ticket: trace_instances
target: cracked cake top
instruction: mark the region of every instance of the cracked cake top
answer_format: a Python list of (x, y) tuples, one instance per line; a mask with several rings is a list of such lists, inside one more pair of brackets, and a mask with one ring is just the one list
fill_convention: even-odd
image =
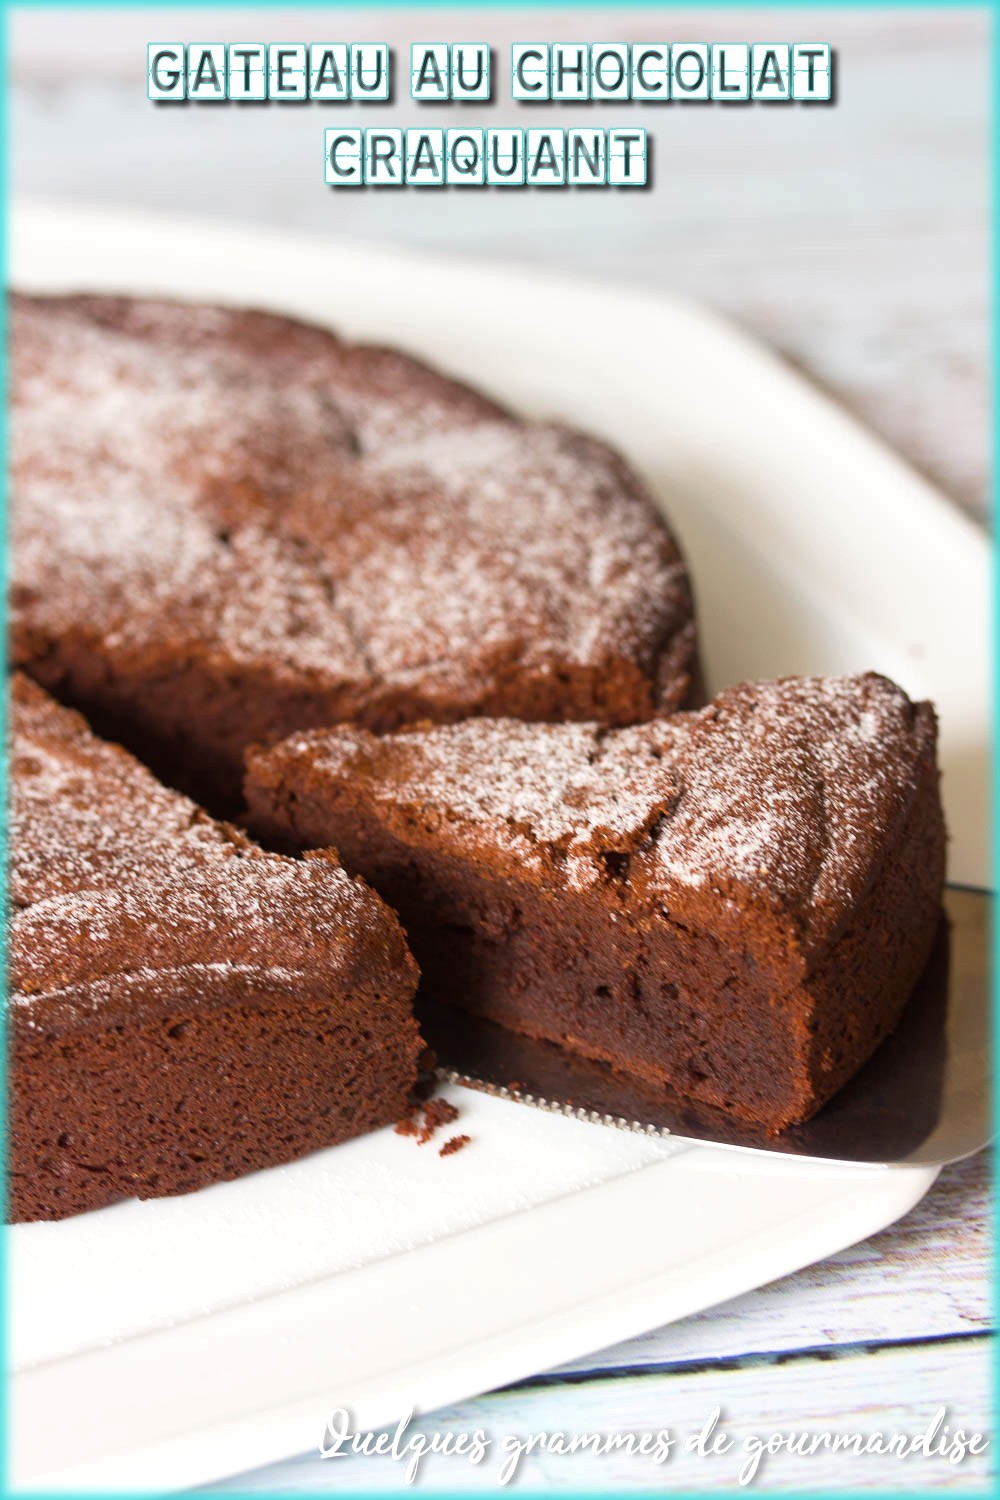
[(442, 850), (479, 851), (525, 877), (562, 888), (605, 889), (611, 899), (659, 903), (679, 917), (726, 896), (734, 909), (765, 909), (784, 918), (799, 956), (807, 957), (828, 942), (859, 900), (920, 786), (934, 771), (936, 724), (930, 704), (915, 705), (887, 678), (867, 674), (840, 678), (790, 678), (729, 688), (704, 709), (614, 731), (587, 724), (535, 725), (505, 720), (473, 720), (453, 726), (424, 726), (380, 738), (347, 728), (298, 734), (269, 752), (250, 752), (248, 782), (281, 797), (293, 827), (296, 800), (348, 799), (405, 840), (432, 838)]

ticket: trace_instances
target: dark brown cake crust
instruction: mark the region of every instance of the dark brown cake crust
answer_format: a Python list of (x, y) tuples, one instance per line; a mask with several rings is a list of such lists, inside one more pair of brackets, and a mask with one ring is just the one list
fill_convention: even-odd
[(289, 1160), (400, 1118), (416, 1078), (419, 1038), (411, 1007), (417, 972), (396, 918), (373, 892), (347, 875), (331, 855), (291, 861), (265, 852), (160, 784), (123, 750), (94, 738), (78, 715), (55, 704), (40, 688), (19, 675), (12, 687), (9, 987), (9, 1219), (57, 1219), (123, 1198), (171, 1195)]
[(123, 742), (170, 783), (230, 812), (247, 743), (270, 743), (298, 729), (349, 720), (379, 731), (424, 718), (442, 722), (483, 714), (627, 724), (685, 702), (697, 669), (690, 586), (679, 551), (641, 483), (616, 454), (590, 438), (554, 425), (526, 425), (479, 395), (395, 351), (347, 344), (326, 331), (264, 313), (106, 297), (12, 299), (13, 660), (63, 700), (85, 711), (97, 731)]
[(799, 679), (733, 688), (702, 711), (617, 731), (484, 720), (376, 737), (350, 727), (298, 735), (274, 749), (251, 752), (246, 786), (252, 826), (306, 848), (335, 844), (348, 869), (362, 873), (400, 913), (423, 973), (423, 994), (656, 1080), (774, 1130), (809, 1117), (863, 1064), (895, 1024), (925, 963), (939, 923), (945, 840), (935, 765), (935, 716), (882, 677)]

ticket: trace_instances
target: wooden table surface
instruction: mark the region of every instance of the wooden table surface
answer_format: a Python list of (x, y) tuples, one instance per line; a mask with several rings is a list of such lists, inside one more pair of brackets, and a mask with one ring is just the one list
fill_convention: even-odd
[[(656, 187), (648, 193), (331, 194), (318, 177), (322, 114), (316, 110), (156, 110), (144, 99), (144, 43), (183, 36), (189, 40), (313, 40), (318, 11), (288, 7), (279, 12), (202, 11), (195, 21), (169, 11), (23, 13), (12, 24), (12, 181), (25, 194), (273, 224), (314, 234), (360, 236), (498, 259), (546, 264), (703, 299), (763, 338), (860, 415), (973, 516), (985, 518), (989, 484), (988, 19), (983, 10), (517, 10), (335, 10), (324, 19), (339, 40), (388, 40), (405, 64), (410, 40), (490, 40), (501, 59), (498, 99), (481, 123), (549, 123), (507, 100), (506, 61), (511, 40), (830, 40), (838, 50), (839, 102), (830, 110), (630, 109), (626, 118), (655, 134)], [(718, 1404), (735, 1436), (796, 1425), (914, 1430), (944, 1403), (955, 1424), (988, 1431), (991, 1314), (987, 1286), (988, 1159), (981, 1156), (947, 1169), (918, 1209), (871, 1241), (749, 1296), (553, 1372), (432, 1416), (434, 1429), (487, 1429), (497, 1441), (510, 1432), (688, 1427)], [(838, 1456), (768, 1458), (756, 1488), (986, 1486), (990, 1454), (965, 1463)], [(737, 1478), (732, 1460), (672, 1459), (662, 1471), (626, 1457), (526, 1458), (520, 1485), (724, 1488)], [(276, 1489), (393, 1487), (399, 1470), (377, 1458), (323, 1463), (313, 1455), (260, 1471), (239, 1486)], [(420, 1487), (490, 1487), (495, 1476), (459, 1462), (430, 1463)], [(406, 97), (385, 111), (337, 114), (346, 123), (412, 123), (417, 108)], [(433, 108), (418, 111), (428, 125), (454, 122)]]

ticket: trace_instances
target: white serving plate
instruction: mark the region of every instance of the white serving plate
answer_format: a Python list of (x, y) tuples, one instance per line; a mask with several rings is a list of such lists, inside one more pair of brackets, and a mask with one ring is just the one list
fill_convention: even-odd
[[(754, 1156), (611, 1130), (454, 1089), (472, 1146), (447, 1160), (388, 1131), (188, 1198), (125, 1204), (62, 1223), (11, 1229), (12, 1478), (17, 1487), (176, 1487), (204, 1482), (316, 1446), (330, 1410), (349, 1406), (357, 1426), (376, 1426), (480, 1392), (701, 1309), (832, 1253), (894, 1221), (928, 1190), (934, 1169), (845, 1168)], [(127, 290), (257, 304), (331, 323), (352, 335), (398, 343), (530, 413), (557, 415), (606, 435), (648, 474), (694, 566), (711, 687), (747, 676), (878, 668), (939, 705), (952, 880), (987, 884), (990, 665), (988, 657), (990, 562), (986, 538), (894, 457), (772, 356), (705, 311), (681, 303), (514, 269), (185, 221), (22, 204), (13, 214), (12, 283), (25, 288)]]

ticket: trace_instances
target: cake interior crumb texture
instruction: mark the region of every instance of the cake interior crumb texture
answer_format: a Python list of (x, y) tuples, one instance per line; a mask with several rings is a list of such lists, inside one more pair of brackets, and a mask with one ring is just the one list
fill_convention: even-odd
[(936, 766), (934, 713), (883, 678), (870, 674), (853, 678), (795, 679), (728, 689), (707, 708), (624, 729), (479, 720), (376, 736), (348, 726), (295, 735), (282, 745), (250, 752), (246, 787), (252, 827), (307, 849), (331, 845), (399, 911), (422, 972), (422, 994), (654, 1080), (774, 1130), (807, 1118), (855, 1073), (894, 1026), (926, 961), (940, 920), (945, 840)]
[(57, 704), (37, 685), (18, 675), (12, 685), (9, 719), (11, 823), (9, 970), (9, 1218), (59, 1218), (121, 1199), (177, 1193), (286, 1161), (398, 1119), (406, 1109), (421, 1046), (411, 1004), (418, 974), (395, 915), (329, 854), (294, 860), (263, 852), (234, 828), (214, 821), (117, 747), (97, 739), (77, 714)]
[(84, 710), (95, 730), (123, 743), (170, 783), (229, 816), (238, 803), (245, 747), (344, 719), (379, 731), (424, 718), (447, 722), (478, 714), (627, 723), (679, 706), (691, 692), (697, 669), (691, 590), (681, 553), (645, 487), (619, 456), (597, 440), (557, 425), (523, 423), (492, 402), (397, 351), (349, 344), (327, 331), (268, 314), (189, 304), (80, 296), (13, 298), (11, 325), (12, 652), (15, 661), (63, 701)]

